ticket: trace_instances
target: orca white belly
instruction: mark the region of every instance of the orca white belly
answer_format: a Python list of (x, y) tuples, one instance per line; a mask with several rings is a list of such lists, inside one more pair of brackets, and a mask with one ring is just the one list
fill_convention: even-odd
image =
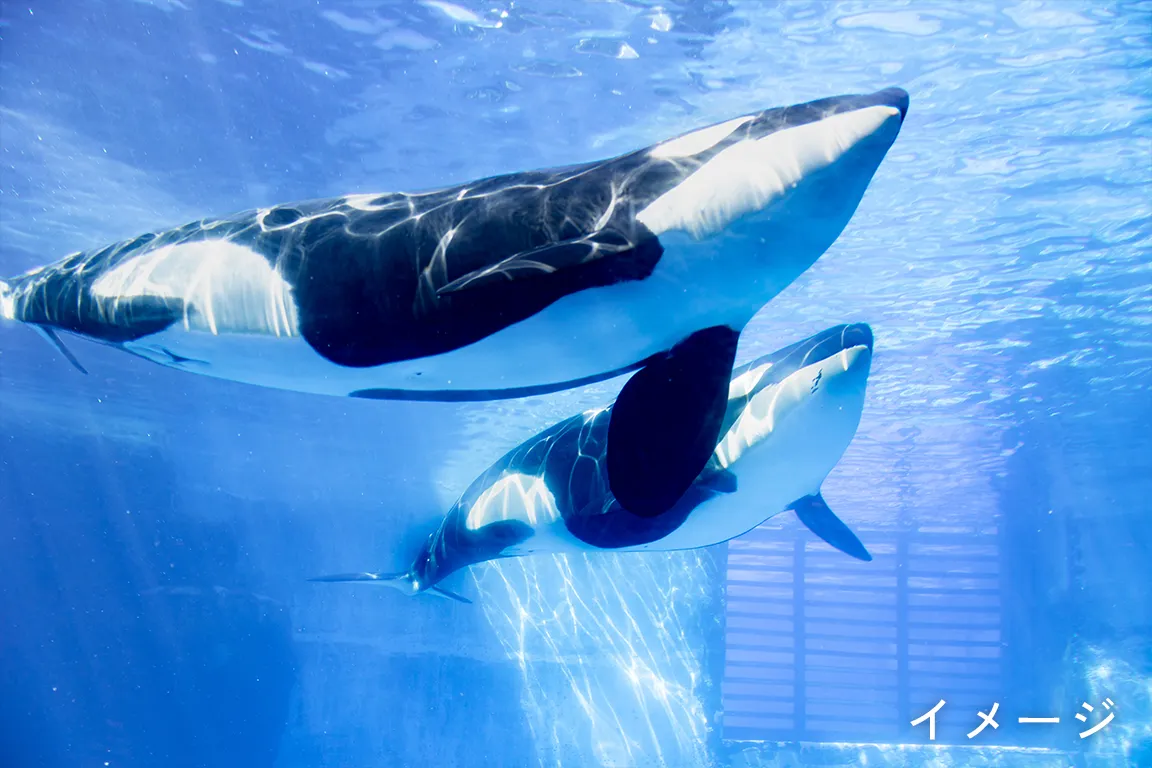
[(786, 502), (778, 498), (754, 498), (750, 495), (735, 493), (720, 495), (706, 501), (697, 507), (683, 524), (663, 538), (648, 544), (625, 548), (619, 551), (675, 551), (712, 546), (737, 537), (758, 526), (773, 516), (785, 510), (787, 504), (805, 494), (800, 494)]
[(787, 508), (789, 504), (811, 492), (793, 489), (789, 483), (784, 483), (773, 493), (761, 488), (715, 496), (696, 507), (682, 525), (661, 539), (646, 544), (617, 548), (602, 548), (587, 544), (574, 536), (559, 517), (538, 521), (533, 537), (504, 551), (506, 556), (519, 556), (537, 554), (563, 554), (610, 551), (615, 552), (653, 552), (676, 551), (700, 548), (719, 544), (746, 533)]
[[(702, 328), (723, 324), (740, 330), (767, 299), (732, 295), (744, 272), (707, 257), (701, 270), (699, 250), (708, 248), (697, 243), (691, 260), (682, 250), (671, 248), (648, 279), (587, 290), (564, 297), (534, 315), (467, 346), (446, 353), (367, 368), (342, 367), (320, 356), (300, 335), (214, 334), (176, 326), (126, 345), (130, 349), (160, 363), (191, 372), (264, 386), (342, 396), (366, 389), (401, 390), (416, 393), (470, 393), (490, 393), (558, 390), (578, 382), (624, 371)], [(773, 295), (793, 278), (786, 275), (768, 292)], [(171, 364), (171, 353), (187, 360)]]

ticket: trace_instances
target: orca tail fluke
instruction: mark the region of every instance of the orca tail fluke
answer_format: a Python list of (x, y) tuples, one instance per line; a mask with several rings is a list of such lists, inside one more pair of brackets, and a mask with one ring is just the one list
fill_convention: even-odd
[(314, 576), (308, 581), (323, 581), (330, 584), (342, 583), (342, 581), (379, 581), (390, 586), (395, 581), (399, 581), (408, 578), (408, 571), (402, 571), (398, 573), (372, 573), (364, 571), (357, 573), (330, 573), (326, 576)]
[(321, 583), (372, 583), (390, 587), (402, 592), (407, 595), (412, 596), (425, 592), (429, 592), (448, 599), (467, 604), (473, 604), (471, 600), (457, 593), (435, 585), (422, 589), (411, 572), (357, 572), (326, 575), (309, 578), (308, 582)]
[(443, 597), (467, 604), (473, 604), (473, 601), (455, 592), (437, 586), (433, 586), (428, 590)]

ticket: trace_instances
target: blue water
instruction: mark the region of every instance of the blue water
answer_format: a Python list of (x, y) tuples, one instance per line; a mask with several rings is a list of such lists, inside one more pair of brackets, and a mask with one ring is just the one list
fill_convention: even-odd
[[(1152, 2), (707, 2), (115, 0), (0, 4), (0, 274), (9, 276), (83, 248), (246, 207), (345, 193), (433, 187), (495, 173), (598, 159), (760, 108), (899, 84), (912, 94), (907, 121), (846, 232), (813, 268), (762, 311), (741, 342), (742, 361), (839, 322), (868, 321), (876, 332), (876, 355), (861, 430), (825, 487), (825, 497), (878, 556), (870, 565), (843, 564), (790, 520), (776, 519), (746, 540), (702, 552), (528, 559), (478, 567), (457, 583), (477, 605), (305, 582), (321, 572), (402, 568), (414, 544), (477, 473), (511, 446), (557, 420), (611, 399), (621, 381), (527, 401), (461, 405), (360, 402), (266, 390), (174, 372), (78, 340), (69, 344), (91, 373), (83, 377), (26, 327), (0, 328), (0, 766), (769, 766), (797, 764), (1076, 766), (1152, 765), (1152, 210)], [(909, 722), (945, 698), (935, 741)], [(759, 553), (788, 558), (779, 569), (743, 570)], [(869, 618), (865, 606), (892, 598), (891, 618)], [(995, 703), (998, 726), (967, 738)], [(1108, 727), (1085, 739), (1077, 733), (1100, 719), (1115, 713)], [(1060, 724), (1020, 724), (1018, 717), (1059, 717)]]

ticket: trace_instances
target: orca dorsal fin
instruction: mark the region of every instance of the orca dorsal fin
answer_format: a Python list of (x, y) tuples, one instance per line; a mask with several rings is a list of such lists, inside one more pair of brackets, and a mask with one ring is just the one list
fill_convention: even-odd
[(806, 496), (794, 501), (788, 508), (796, 512), (798, 518), (811, 532), (833, 547), (853, 557), (866, 562), (874, 559), (863, 544), (850, 528), (833, 513), (819, 491), (817, 494)]

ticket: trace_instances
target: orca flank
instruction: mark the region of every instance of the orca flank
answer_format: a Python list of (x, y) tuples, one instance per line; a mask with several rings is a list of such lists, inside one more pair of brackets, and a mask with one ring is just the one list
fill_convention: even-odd
[[(180, 369), (181, 358), (203, 361), (194, 372), (257, 384), (329, 394), (380, 397), (425, 392), (429, 399), (492, 399), (505, 389), (541, 393), (621, 373), (699, 329), (722, 324), (737, 327), (808, 266), (839, 234), (899, 129), (909, 103), (905, 91), (890, 88), (873, 94), (836, 97), (745, 115), (609, 159), (570, 167), (511, 173), (426, 192), (362, 194), (279, 205), (196, 222), (80, 253), (8, 280), (0, 289), (0, 317), (74, 333)], [(454, 366), (451, 354), (497, 336), (582, 293), (602, 294), (607, 310), (583, 323), (571, 313), (540, 320), (558, 362), (533, 375), (526, 357), (542, 360), (528, 340), (513, 332), (502, 345), (510, 362), (477, 365), (466, 355)], [(568, 325), (585, 325), (590, 338), (609, 322), (635, 316), (637, 307), (650, 319), (612, 360), (589, 360), (553, 341)], [(656, 276), (703, 292), (690, 329), (673, 323), (671, 335), (654, 331), (668, 316), (639, 290), (611, 291)], [(761, 228), (769, 237), (755, 264), (723, 235), (728, 227)], [(821, 207), (801, 203), (809, 192), (821, 195)], [(679, 245), (682, 240), (699, 245), (701, 258)], [(732, 309), (718, 307), (717, 293), (731, 297)], [(721, 273), (706, 274), (719, 250)]]

